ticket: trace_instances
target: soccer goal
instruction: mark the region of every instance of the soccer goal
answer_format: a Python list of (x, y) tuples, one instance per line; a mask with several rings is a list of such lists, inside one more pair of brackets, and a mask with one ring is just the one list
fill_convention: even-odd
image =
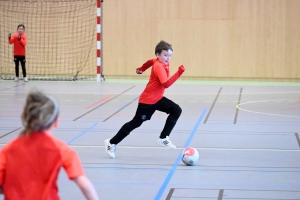
[(97, 73), (100, 73), (98, 67), (100, 48), (97, 41), (100, 37), (97, 33), (98, 26), (96, 26), (98, 20), (96, 16), (98, 11), (97, 0), (0, 0), (0, 7), (0, 78), (5, 79), (11, 79), (15, 77), (15, 72), (13, 58), (13, 45), (9, 45), (7, 38), (9, 33), (16, 33), (18, 24), (24, 24), (27, 37), (26, 54), (26, 61), (27, 75), (29, 79), (67, 80), (90, 79), (96, 79)]

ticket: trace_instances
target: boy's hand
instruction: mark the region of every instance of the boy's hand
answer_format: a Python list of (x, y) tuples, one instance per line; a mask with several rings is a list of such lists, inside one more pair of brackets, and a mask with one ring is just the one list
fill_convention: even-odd
[(8, 34), (8, 39), (11, 39), (11, 33)]
[(185, 71), (185, 67), (182, 65), (178, 68), (178, 72), (181, 74)]
[(21, 38), (21, 35), (18, 35), (18, 39), (20, 42)]
[(144, 72), (138, 68), (136, 70), (137, 75), (138, 74), (142, 74)]

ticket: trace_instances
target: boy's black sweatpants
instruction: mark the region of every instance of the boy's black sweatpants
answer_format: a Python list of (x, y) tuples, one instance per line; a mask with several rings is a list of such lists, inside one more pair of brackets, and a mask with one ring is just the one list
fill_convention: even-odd
[(160, 135), (161, 140), (162, 139), (167, 137), (165, 136), (169, 136), (176, 123), (182, 112), (182, 110), (178, 104), (177, 104), (165, 97), (161, 98), (157, 103), (153, 104), (145, 104), (139, 103), (138, 106), (136, 113), (132, 120), (124, 124), (118, 132), (110, 141), (111, 144), (117, 144), (121, 142), (124, 138), (130, 134), (130, 132), (140, 126), (144, 121), (149, 120), (150, 120), (152, 116), (156, 110), (167, 113), (170, 116), (168, 116), (164, 127)]

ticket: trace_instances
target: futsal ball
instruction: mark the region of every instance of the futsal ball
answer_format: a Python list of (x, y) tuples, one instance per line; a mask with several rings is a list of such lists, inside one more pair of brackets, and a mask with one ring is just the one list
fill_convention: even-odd
[(198, 159), (199, 159), (199, 155), (198, 151), (194, 148), (190, 147), (186, 148), (185, 148), (183, 152), (182, 160), (186, 165), (191, 166), (197, 163)]

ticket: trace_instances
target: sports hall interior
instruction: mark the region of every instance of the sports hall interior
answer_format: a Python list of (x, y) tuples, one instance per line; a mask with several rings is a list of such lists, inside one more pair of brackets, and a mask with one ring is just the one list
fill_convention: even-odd
[[(300, 0), (106, 0), (100, 1), (101, 26), (97, 25), (97, 0), (2, 0), (0, 4), (0, 128), (0, 149), (19, 135), (23, 126), (20, 118), (27, 94), (34, 87), (54, 97), (60, 104), (59, 127), (53, 131), (53, 135), (75, 149), (79, 156), (85, 173), (96, 189), (100, 199), (125, 200), (190, 200), (194, 199), (217, 200), (252, 200), (256, 199), (273, 200), (300, 200), (300, 82)], [(149, 59), (155, 58), (154, 48), (161, 39), (172, 44), (173, 54), (170, 63), (170, 75), (174, 74), (180, 65), (185, 65), (185, 72), (171, 87), (166, 89), (165, 96), (180, 105), (182, 113), (170, 136), (177, 149), (169, 149), (159, 146), (156, 141), (165, 123), (167, 115), (158, 111), (140, 127), (136, 129), (117, 146), (115, 159), (109, 158), (105, 151), (104, 140), (113, 137), (123, 124), (131, 120), (135, 113), (139, 97), (148, 82), (151, 68), (142, 74), (136, 74), (136, 69)], [(14, 33), (19, 23), (24, 23), (28, 41), (26, 48), (26, 64), (29, 81), (14, 81), (13, 47), (6, 42), (8, 33)], [(77, 199), (85, 199), (74, 183), (68, 179), (62, 167), (58, 179), (59, 194), (62, 200)], [(193, 166), (187, 166), (181, 161), (182, 149), (193, 146), (199, 153), (199, 161)], [(101, 81), (97, 81), (97, 66), (100, 62)], [(99, 26), (101, 30), (100, 39), (96, 32)]]

